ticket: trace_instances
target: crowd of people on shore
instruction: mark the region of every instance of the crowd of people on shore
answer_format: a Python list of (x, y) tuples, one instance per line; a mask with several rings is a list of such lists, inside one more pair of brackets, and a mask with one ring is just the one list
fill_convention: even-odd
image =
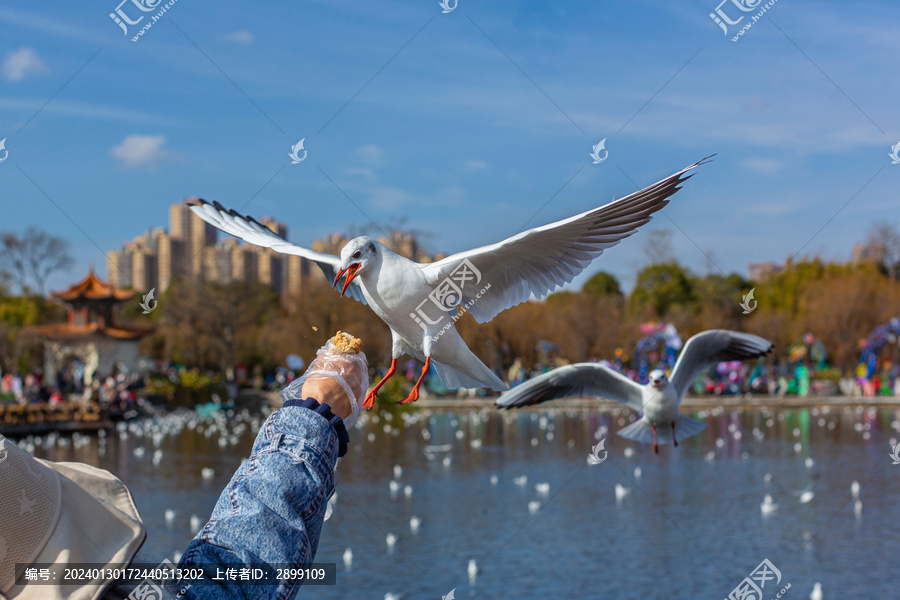
[[(808, 334), (774, 364), (761, 360), (753, 362), (732, 361), (719, 363), (697, 378), (692, 389), (693, 394), (726, 395), (749, 393), (776, 395), (841, 395), (853, 397), (900, 396), (900, 362), (883, 355), (877, 361), (873, 352), (852, 373), (840, 374), (827, 366), (823, 349), (819, 348), (813, 334)], [(60, 370), (54, 381), (48, 381), (39, 370), (26, 374), (7, 373), (0, 375), (0, 402), (23, 404), (45, 403), (51, 406), (73, 401), (87, 406), (93, 404), (104, 410), (124, 412), (137, 408), (139, 397), (146, 392), (145, 377), (137, 373), (94, 376), (89, 384), (84, 383), (83, 373), (76, 368)], [(646, 340), (654, 341), (645, 348), (639, 346), (632, 355), (618, 348), (611, 360), (592, 358), (588, 361), (601, 363), (637, 382), (643, 382), (650, 368), (660, 367), (672, 370), (677, 352), (681, 347), (680, 338), (670, 325), (654, 324)], [(536, 364), (527, 366), (518, 358), (501, 375), (512, 387), (570, 362), (549, 350)], [(297, 376), (297, 371), (281, 367), (271, 374), (255, 373), (251, 378), (246, 366), (235, 369), (239, 384), (260, 389), (280, 390)], [(436, 397), (454, 393), (445, 388), (439, 378), (430, 373), (425, 388)], [(419, 364), (409, 359), (397, 375), (411, 382), (418, 378)], [(187, 367), (169, 364), (157, 372), (174, 382)], [(458, 390), (456, 395), (485, 396), (485, 390)], [(384, 372), (373, 372), (371, 381), (376, 381)], [(233, 391), (229, 396), (237, 395), (237, 386), (232, 379)]]
[(97, 404), (103, 410), (126, 411), (135, 408), (143, 385), (143, 378), (135, 374), (128, 376), (121, 374), (93, 378), (91, 383), (86, 385), (75, 373), (67, 370), (59, 372), (55, 382), (47, 381), (42, 372), (38, 371), (24, 375), (5, 373), (0, 378), (0, 397), (3, 401), (24, 404), (46, 403), (52, 406), (74, 401), (84, 405)]

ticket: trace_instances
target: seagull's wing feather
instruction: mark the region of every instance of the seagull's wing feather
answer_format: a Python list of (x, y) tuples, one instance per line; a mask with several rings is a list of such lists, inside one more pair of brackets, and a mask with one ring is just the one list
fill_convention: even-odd
[(626, 405), (637, 411), (642, 411), (642, 387), (635, 382), (605, 366), (597, 363), (578, 363), (557, 368), (525, 382), (502, 394), (494, 403), (501, 408), (516, 408), (540, 403), (554, 399), (577, 396), (587, 396), (607, 398)]
[(693, 336), (687, 341), (674, 367), (671, 382), (680, 397), (684, 395), (697, 376), (705, 369), (717, 362), (749, 359), (762, 356), (771, 351), (773, 344), (764, 338), (751, 334), (727, 330), (709, 330)]
[[(227, 209), (217, 202), (211, 203), (201, 199), (191, 199), (187, 204), (196, 215), (222, 231), (252, 244), (271, 249), (279, 253), (299, 256), (314, 262), (321, 268), (329, 285), (331, 285), (340, 267), (340, 258), (334, 255), (322, 253), (307, 249), (288, 242), (251, 217), (242, 215), (234, 210)], [(347, 295), (365, 304), (367, 304), (355, 279), (347, 289)], [(342, 287), (343, 277), (337, 284), (337, 290)]]
[[(687, 172), (704, 163), (704, 159), (653, 185), (603, 206), (557, 222), (528, 230), (498, 243), (455, 254), (434, 263), (419, 265), (432, 284), (449, 278), (468, 261), (481, 275), (476, 281), (465, 281), (462, 287), (462, 302), (478, 322), (488, 322), (503, 310), (528, 300), (533, 295), (539, 298), (570, 282), (606, 249), (617, 244), (651, 219), (651, 215), (664, 207), (683, 181), (690, 177)], [(476, 294), (488, 284), (489, 289), (476, 300)]]

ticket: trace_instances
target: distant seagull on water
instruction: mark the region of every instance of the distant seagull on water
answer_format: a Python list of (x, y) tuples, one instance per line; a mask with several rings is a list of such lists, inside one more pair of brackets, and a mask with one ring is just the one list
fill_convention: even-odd
[(816, 582), (812, 591), (810, 595), (810, 600), (823, 600), (823, 594), (820, 582)]
[[(652, 443), (657, 454), (659, 444), (666, 444), (670, 435), (675, 446), (682, 440), (698, 433), (706, 427), (706, 423), (679, 414), (679, 407), (686, 393), (696, 377), (710, 366), (720, 362), (756, 358), (767, 354), (772, 348), (771, 342), (755, 335), (730, 330), (709, 330), (693, 336), (686, 343), (674, 367), (670, 381), (663, 370), (655, 369), (649, 373), (649, 384), (642, 385), (599, 363), (581, 363), (560, 367), (521, 384), (498, 398), (495, 403), (499, 408), (517, 408), (560, 398), (575, 396), (588, 396), (609, 398), (643, 414), (641, 418), (618, 432), (621, 437), (644, 443)], [(662, 434), (662, 439), (658, 441), (657, 433)]]

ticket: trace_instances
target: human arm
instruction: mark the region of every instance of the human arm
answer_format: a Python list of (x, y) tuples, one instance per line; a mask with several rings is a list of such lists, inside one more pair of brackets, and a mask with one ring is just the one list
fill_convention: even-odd
[[(345, 453), (349, 438), (343, 418), (355, 418), (359, 402), (348, 398), (346, 384), (358, 399), (364, 396), (368, 383), (364, 354), (362, 360), (342, 360), (327, 356), (327, 371), (321, 355), (311, 365), (300, 386), (290, 386), (284, 406), (272, 414), (261, 427), (249, 458), (240, 466), (219, 498), (210, 519), (188, 546), (178, 566), (182, 568), (203, 568), (206, 580), (190, 587), (182, 597), (199, 599), (242, 598), (294, 598), (302, 581), (282, 581), (276, 586), (240, 585), (233, 582), (216, 582), (217, 569), (263, 563), (284, 568), (297, 568), (314, 560), (328, 500), (334, 491), (334, 470), (338, 458)], [(335, 377), (322, 374), (335, 371), (337, 363), (344, 379), (343, 385)]]

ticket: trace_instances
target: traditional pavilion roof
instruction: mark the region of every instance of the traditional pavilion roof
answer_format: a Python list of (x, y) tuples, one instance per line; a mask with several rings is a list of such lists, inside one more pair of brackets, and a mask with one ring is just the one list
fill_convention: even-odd
[(100, 279), (94, 272), (92, 266), (88, 275), (81, 281), (73, 285), (65, 291), (53, 293), (52, 296), (61, 300), (68, 302), (75, 302), (89, 300), (108, 300), (121, 301), (129, 299), (133, 296), (135, 290), (127, 289), (119, 289)]
[(105, 315), (105, 319), (78, 324), (74, 324), (72, 317), (74, 311), (86, 309), (82, 304), (90, 302), (120, 302), (132, 298), (134, 290), (119, 289), (100, 279), (91, 267), (88, 276), (64, 291), (51, 294), (52, 296), (69, 304), (69, 322), (35, 326), (31, 328), (42, 336), (53, 339), (71, 339), (98, 334), (121, 340), (137, 340), (153, 330), (152, 328), (139, 328), (118, 326), (112, 323), (111, 307), (108, 303), (105, 309), (101, 308)]

